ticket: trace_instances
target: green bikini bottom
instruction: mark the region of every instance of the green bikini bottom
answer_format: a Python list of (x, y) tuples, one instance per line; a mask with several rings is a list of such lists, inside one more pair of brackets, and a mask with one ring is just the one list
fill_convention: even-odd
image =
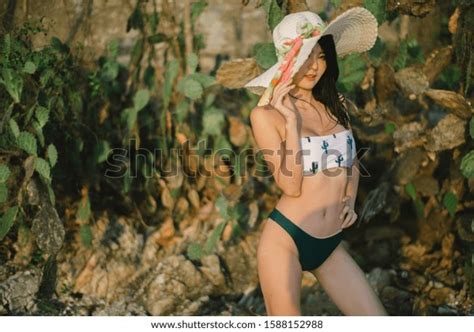
[(271, 212), (268, 217), (280, 225), (284, 229), (285, 229), (292, 238), (298, 250), (300, 263), (303, 271), (307, 271), (312, 270), (320, 266), (334, 250), (344, 237), (344, 229), (335, 234), (328, 237), (315, 237), (307, 233), (285, 216), (278, 210), (275, 207)]

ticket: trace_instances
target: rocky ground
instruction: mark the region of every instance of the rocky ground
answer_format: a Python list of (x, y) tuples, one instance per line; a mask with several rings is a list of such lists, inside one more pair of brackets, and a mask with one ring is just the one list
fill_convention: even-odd
[[(170, 218), (157, 230), (141, 235), (134, 230), (135, 220), (122, 217), (110, 216), (106, 212), (93, 226), (94, 239), (91, 248), (84, 247), (77, 234), (66, 234), (66, 241), (56, 258), (56, 262), (43, 270), (35, 268), (31, 263), (20, 271), (9, 263), (0, 266), (0, 314), (8, 315), (266, 315), (262, 294), (258, 282), (256, 262), (256, 251), (260, 230), (256, 229), (241, 239), (219, 243), (216, 253), (205, 257), (199, 262), (191, 260), (186, 256), (186, 249), (190, 241), (198, 241), (207, 233), (205, 219), (213, 216), (205, 213), (179, 226), (184, 230), (178, 233)], [(470, 315), (474, 313), (463, 266), (465, 258), (457, 248), (455, 234), (447, 232), (444, 236), (440, 246), (429, 246), (412, 240), (399, 226), (379, 226), (375, 225), (351, 229), (343, 244), (363, 269), (390, 315)], [(311, 273), (305, 272), (303, 277), (301, 302), (303, 315), (342, 315)]]

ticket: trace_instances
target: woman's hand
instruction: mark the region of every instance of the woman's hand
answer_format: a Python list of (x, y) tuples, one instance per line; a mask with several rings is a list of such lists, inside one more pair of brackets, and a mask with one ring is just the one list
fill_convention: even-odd
[(293, 82), (290, 79), (285, 82), (279, 82), (275, 87), (272, 95), (272, 99), (270, 100), (270, 104), (274, 107), (284, 116), (287, 121), (292, 121), (296, 120), (296, 112), (291, 109), (283, 105), (283, 98), (287, 97), (288, 92), (295, 87), (295, 84), (289, 84)]
[[(354, 210), (350, 205), (346, 203), (343, 208), (340, 215), (340, 220), (344, 219), (343, 223), (341, 224), (341, 228), (345, 228), (350, 226), (354, 223), (358, 216)], [(344, 196), (342, 200), (343, 203), (347, 202), (352, 197), (350, 196)]]

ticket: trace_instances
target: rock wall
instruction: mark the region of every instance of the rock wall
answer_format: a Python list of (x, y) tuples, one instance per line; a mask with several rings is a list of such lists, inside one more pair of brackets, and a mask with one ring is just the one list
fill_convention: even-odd
[[(58, 37), (61, 41), (84, 46), (85, 56), (92, 59), (103, 53), (108, 41), (118, 39), (121, 45), (122, 61), (127, 62), (129, 52), (137, 35), (135, 31), (126, 32), (127, 20), (134, 8), (137, 0), (65, 0), (61, 1), (43, 0), (35, 1), (1, 1), (0, 8), (2, 14), (7, 13), (8, 2), (15, 3), (13, 25), (19, 25), (27, 19), (41, 19), (49, 29), (49, 35), (39, 35), (35, 42), (37, 48), (49, 42), (52, 36)], [(270, 42), (272, 38), (266, 22), (266, 14), (262, 7), (256, 9), (257, 0), (251, 0), (247, 6), (243, 6), (241, 0), (208, 0), (208, 5), (196, 22), (196, 33), (204, 33), (206, 47), (201, 51), (200, 58), (201, 71), (208, 73), (214, 68), (216, 56), (220, 55), (229, 59), (250, 56), (252, 45), (258, 42)], [(328, 0), (306, 0), (310, 9), (317, 12), (324, 10), (328, 5)], [(177, 20), (181, 17), (184, 0), (169, 1), (174, 4)], [(162, 0), (156, 0), (157, 9), (160, 13), (162, 9)], [(146, 5), (148, 10), (153, 11), (153, 2), (149, 1)], [(190, 0), (192, 4), (198, 0)]]

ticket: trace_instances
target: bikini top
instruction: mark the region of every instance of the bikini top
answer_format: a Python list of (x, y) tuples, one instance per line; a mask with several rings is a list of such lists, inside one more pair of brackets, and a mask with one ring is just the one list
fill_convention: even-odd
[(337, 167), (351, 167), (356, 156), (356, 145), (352, 130), (348, 129), (337, 133), (321, 136), (306, 136), (301, 139), (301, 145), (303, 164), (303, 175), (311, 175), (328, 168)]

